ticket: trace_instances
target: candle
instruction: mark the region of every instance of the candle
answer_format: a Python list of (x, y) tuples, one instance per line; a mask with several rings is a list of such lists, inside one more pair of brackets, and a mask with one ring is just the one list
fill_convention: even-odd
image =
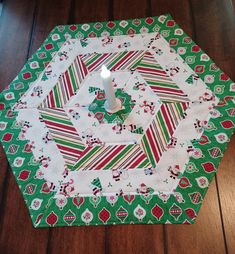
[(103, 86), (105, 91), (106, 100), (105, 107), (107, 111), (111, 112), (115, 112), (121, 109), (120, 101), (116, 99), (115, 95), (115, 91), (113, 86), (112, 83), (111, 72), (107, 69), (105, 65), (103, 65), (102, 68), (100, 76), (101, 76), (103, 82)]

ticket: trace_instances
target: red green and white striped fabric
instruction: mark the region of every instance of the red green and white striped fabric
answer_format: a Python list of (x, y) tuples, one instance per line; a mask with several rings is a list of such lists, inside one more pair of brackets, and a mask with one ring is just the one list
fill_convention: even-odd
[(164, 103), (161, 107), (146, 132), (141, 141), (141, 146), (144, 150), (152, 165), (155, 167), (160, 159), (163, 153), (167, 149), (167, 145), (169, 142), (180, 121), (184, 116), (186, 110), (188, 106), (188, 103)]
[(151, 164), (139, 145), (135, 145), (129, 144), (131, 145), (117, 145), (101, 146), (87, 147), (83, 152), (78, 162), (74, 166), (73, 170), (94, 170), (117, 169), (127, 169), (142, 168), (151, 166)]
[(51, 134), (53, 138), (68, 167), (71, 168), (77, 161), (81, 155), (85, 147), (77, 131), (73, 126), (65, 111), (61, 108), (57, 108), (51, 109), (48, 108), (44, 109), (40, 109), (39, 111), (43, 119), (43, 120)]
[(182, 102), (189, 101), (188, 97), (187, 96), (172, 80), (169, 76), (162, 68), (157, 62), (154, 57), (150, 52), (146, 52), (142, 60), (136, 69), (142, 76), (151, 88), (163, 102)]
[(88, 73), (88, 71), (85, 65), (80, 58), (81, 57), (76, 57), (74, 61), (69, 67), (67, 71), (60, 77), (58, 82), (53, 88), (48, 95), (44, 100), (39, 106), (40, 108), (63, 107), (75, 93), (79, 88), (82, 84), (82, 82), (85, 77)]
[(144, 55), (144, 52), (145, 51), (142, 50), (138, 51), (119, 52), (113, 53), (105, 53), (101, 54), (95, 53), (88, 55), (83, 55), (82, 60), (85, 64), (89, 72), (101, 70), (102, 65), (106, 65), (106, 67), (112, 71), (119, 70), (124, 70), (128, 69), (129, 70), (135, 68), (136, 65), (140, 62)]

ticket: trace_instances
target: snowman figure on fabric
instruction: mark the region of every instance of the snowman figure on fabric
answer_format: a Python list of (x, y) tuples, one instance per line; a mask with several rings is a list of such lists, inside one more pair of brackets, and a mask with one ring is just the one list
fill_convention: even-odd
[(113, 38), (109, 36), (104, 37), (101, 41), (102, 41), (102, 46), (104, 47), (109, 44), (112, 44), (113, 40)]
[(52, 75), (52, 66), (49, 64), (46, 69), (42, 77), (43, 82), (44, 81), (50, 79)]
[(202, 120), (196, 119), (196, 123), (195, 121), (194, 126), (197, 132), (200, 133), (205, 129), (209, 128), (208, 127), (208, 121), (206, 120)]
[(171, 77), (175, 76), (180, 70), (180, 68), (173, 63), (168, 63), (170, 64), (166, 65), (166, 70), (165, 68), (166, 72), (168, 72)]
[(17, 109), (23, 109), (27, 107), (26, 104), (27, 106), (27, 102), (25, 101), (24, 103), (21, 99), (18, 101), (17, 102), (13, 108), (14, 110)]
[(177, 138), (173, 137), (171, 137), (169, 142), (167, 146), (167, 148), (175, 148), (177, 144)]
[(161, 49), (154, 46), (153, 45), (151, 49), (159, 56), (161, 56), (163, 53)]
[(149, 102), (145, 100), (141, 105), (140, 103), (140, 107), (144, 109), (144, 113), (151, 113), (149, 114), (154, 115), (155, 109), (155, 107), (154, 102)]
[(41, 96), (43, 93), (42, 86), (37, 86), (33, 88), (33, 92), (31, 94), (32, 97), (36, 96), (40, 98), (41, 98)]
[(80, 119), (80, 115), (79, 112), (78, 112), (74, 109), (70, 109), (69, 112), (72, 117), (76, 120)]
[(146, 90), (146, 86), (145, 83), (140, 83), (138, 80), (138, 83), (137, 81), (133, 87), (133, 90), (137, 90), (144, 91)]
[(23, 125), (19, 135), (18, 138), (20, 140), (24, 140), (26, 137), (27, 130), (31, 127), (33, 126), (29, 123), (31, 122), (25, 121), (22, 123), (21, 124)]
[(179, 165), (175, 165), (172, 167), (171, 165), (168, 169), (168, 170), (170, 173), (170, 178), (174, 179), (174, 180), (180, 176), (180, 166)]
[(46, 144), (53, 140), (53, 139), (49, 131), (47, 132), (46, 133), (42, 139), (44, 142)]
[(156, 170), (150, 167), (151, 168), (148, 168), (144, 169), (145, 176), (146, 175), (152, 175), (157, 172), (156, 171)]
[(84, 139), (86, 144), (90, 147), (93, 147), (95, 145), (102, 145), (103, 147), (104, 143), (98, 138), (94, 137), (93, 133), (90, 129), (86, 129), (88, 130), (82, 132), (82, 139)]
[(73, 179), (70, 179), (68, 182), (62, 183), (59, 190), (59, 194), (61, 194), (65, 196), (66, 197), (70, 197), (72, 193), (75, 189), (73, 185), (74, 181)]
[(96, 178), (91, 182), (90, 187), (91, 188), (94, 195), (96, 196), (100, 196), (102, 195), (102, 191), (103, 189), (99, 178), (98, 177)]
[(68, 52), (64, 51), (63, 52), (59, 52), (58, 54), (59, 56), (59, 60), (62, 61), (66, 60), (70, 57), (68, 57)]
[(154, 41), (160, 39), (161, 36), (160, 33), (157, 33), (156, 36), (150, 39), (148, 44), (147, 47), (148, 48), (150, 48)]
[(118, 45), (118, 47), (119, 49), (126, 48), (131, 46), (131, 43), (129, 42), (125, 42), (123, 43)]
[(44, 155), (43, 155), (39, 157), (38, 160), (41, 166), (44, 166), (42, 167), (47, 168), (49, 165), (49, 163), (51, 160), (49, 156), (47, 157)]
[(118, 181), (120, 181), (121, 177), (121, 171), (117, 170), (118, 169), (113, 169), (112, 171), (112, 175), (113, 179), (117, 182)]

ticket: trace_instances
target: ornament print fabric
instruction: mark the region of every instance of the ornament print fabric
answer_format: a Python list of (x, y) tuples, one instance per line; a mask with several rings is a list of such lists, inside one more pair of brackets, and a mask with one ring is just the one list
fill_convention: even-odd
[[(217, 169), (234, 129), (235, 102), (234, 97), (235, 85), (183, 31), (169, 15), (149, 18), (77, 25), (57, 26), (39, 49), (26, 64), (22, 70), (0, 97), (0, 139), (27, 205), (34, 227), (112, 224), (165, 223), (194, 223), (209, 184)], [(104, 110), (105, 94), (100, 75), (101, 67), (104, 63), (111, 72), (115, 94), (122, 104), (121, 110), (112, 114)]]

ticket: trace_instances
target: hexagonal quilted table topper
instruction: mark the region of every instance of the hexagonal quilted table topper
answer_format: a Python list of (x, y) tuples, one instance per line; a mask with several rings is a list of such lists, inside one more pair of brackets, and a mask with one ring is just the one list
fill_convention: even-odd
[[(234, 97), (235, 85), (183, 31), (169, 15), (143, 19), (75, 25), (58, 26), (51, 33), (45, 42), (26, 64), (17, 77), (1, 95), (0, 99), (1, 117), (0, 125), (1, 141), (30, 213), (34, 227), (84, 225), (149, 223), (194, 223), (209, 184), (217, 169), (225, 149), (234, 130)], [(117, 113), (107, 112), (104, 106), (106, 97), (100, 73), (103, 64), (111, 71), (115, 95), (121, 101), (122, 107)]]

